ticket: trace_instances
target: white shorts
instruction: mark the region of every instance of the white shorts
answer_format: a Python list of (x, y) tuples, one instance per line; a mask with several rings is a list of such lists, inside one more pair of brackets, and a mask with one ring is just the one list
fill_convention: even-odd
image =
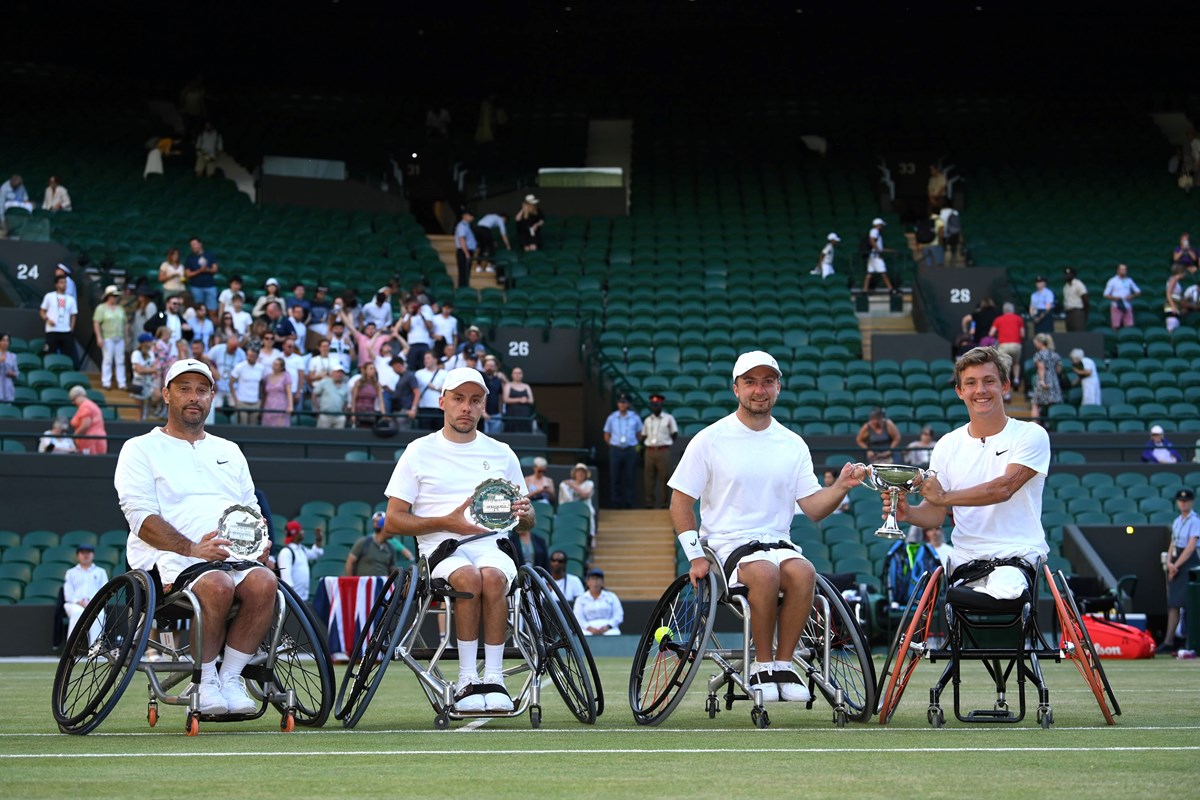
[(431, 572), (431, 578), (449, 580), (451, 575), (460, 568), (473, 565), (478, 568), (491, 567), (501, 571), (505, 576), (507, 586), (511, 587), (517, 573), (516, 565), (510, 556), (498, 547), (498, 543), (505, 538), (502, 534), (471, 541), (459, 546), (452, 555), (442, 560)]
[[(803, 557), (799, 545), (794, 545), (796, 549), (781, 548), (768, 550), (761, 550), (750, 553), (739, 560), (738, 565), (758, 561), (769, 561), (777, 566), (790, 559)], [(726, 546), (714, 551), (719, 562), (718, 569), (723, 570), (725, 562), (734, 551), (747, 543), (743, 542)], [(728, 583), (730, 587), (742, 586), (739, 576), (739, 570), (735, 568), (729, 578)]]
[(887, 271), (886, 265), (884, 259), (879, 256), (873, 255), (868, 258), (867, 269), (868, 273), (886, 273)]

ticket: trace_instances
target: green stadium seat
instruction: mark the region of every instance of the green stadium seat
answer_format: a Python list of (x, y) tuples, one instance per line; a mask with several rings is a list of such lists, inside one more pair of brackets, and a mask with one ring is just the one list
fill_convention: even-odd
[(36, 547), (22, 545), (6, 548), (0, 558), (4, 564), (19, 563), (28, 565), (31, 569), (41, 563), (41, 550)]
[(15, 605), (21, 601), (23, 589), (23, 583), (7, 580), (0, 580), (0, 605)]
[(58, 546), (60, 537), (58, 533), (47, 530), (28, 531), (22, 538), (22, 545), (43, 548)]

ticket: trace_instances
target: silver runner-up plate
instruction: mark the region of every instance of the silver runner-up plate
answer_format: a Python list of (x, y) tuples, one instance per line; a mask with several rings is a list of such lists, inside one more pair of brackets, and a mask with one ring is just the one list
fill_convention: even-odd
[(257, 560), (266, 547), (269, 538), (267, 522), (262, 515), (252, 508), (241, 505), (234, 505), (225, 509), (217, 525), (218, 536), (230, 541), (228, 549), (233, 556), (246, 560)]
[(468, 515), (475, 524), (493, 531), (502, 532), (508, 531), (516, 527), (518, 520), (512, 504), (524, 496), (518, 487), (509, 481), (495, 478), (486, 480), (479, 484), (473, 493)]

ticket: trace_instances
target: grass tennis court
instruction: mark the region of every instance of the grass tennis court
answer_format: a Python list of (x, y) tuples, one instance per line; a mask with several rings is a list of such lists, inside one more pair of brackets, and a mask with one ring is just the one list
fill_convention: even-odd
[[(1200, 661), (1104, 662), (1124, 712), (1115, 728), (1106, 727), (1087, 687), (1071, 664), (1045, 664), (1056, 721), (1054, 730), (1040, 730), (1031, 711), (1021, 725), (965, 725), (948, 719), (946, 730), (934, 731), (924, 723), (927, 692), (941, 665), (920, 665), (893, 722), (833, 728), (827, 706), (818, 701), (811, 712), (784, 704), (770, 707), (772, 727), (762, 732), (752, 727), (746, 702), (710, 721), (703, 712), (703, 670), (679, 709), (659, 729), (634, 726), (627, 702), (628, 659), (599, 659), (607, 706), (596, 727), (579, 726), (547, 683), (542, 730), (530, 730), (528, 717), (432, 731), (432, 712), (407, 668), (392, 663), (361, 724), (347, 732), (334, 720), (324, 729), (279, 733), (273, 710), (256, 722), (203, 726), (199, 738), (183, 736), (183, 711), (163, 706), (158, 728), (145, 725), (145, 683), (136, 675), (116, 710), (95, 733), (81, 738), (58, 734), (49, 710), (54, 664), (0, 663), (0, 797), (261, 797), (487, 797), (721, 797), (778, 796), (1037, 797), (1041, 796), (1158, 797), (1188, 795), (1200, 783)], [(963, 688), (982, 685), (982, 669), (969, 664)], [(986, 693), (968, 693), (968, 698), (990, 707)]]

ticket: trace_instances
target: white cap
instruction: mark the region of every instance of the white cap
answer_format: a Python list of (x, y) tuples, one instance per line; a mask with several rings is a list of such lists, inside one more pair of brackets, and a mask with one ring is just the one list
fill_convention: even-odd
[(274, 285), (275, 286), (279, 286), (279, 282), (276, 278), (268, 278), (265, 282), (264, 286)]
[(1155, 424), (1150, 429), (1150, 434), (1155, 435), (1164, 435), (1164, 430), (1161, 425)]
[(840, 242), (841, 240), (839, 236), (835, 233), (832, 232), (827, 235), (827, 240), (831, 242)]
[(448, 371), (446, 375), (442, 389), (443, 394), (457, 388), (466, 383), (473, 383), (483, 388), (485, 395), (489, 394), (488, 389), (484, 381), (481, 373), (476, 369), (469, 367), (460, 367)]
[(194, 372), (202, 375), (209, 380), (210, 384), (214, 382), (212, 374), (207, 365), (200, 361), (193, 359), (183, 359), (175, 362), (168, 371), (165, 378), (164, 384), (169, 385), (176, 378), (185, 373)]
[(112, 295), (119, 295), (120, 291), (116, 285), (108, 285), (105, 289), (103, 295), (104, 299)]
[(540, 201), (536, 196), (532, 194), (527, 194), (523, 200), (527, 203), (537, 205)]
[(739, 356), (733, 368), (733, 378), (736, 379), (757, 366), (767, 366), (776, 371), (781, 378), (782, 372), (775, 358), (763, 351), (750, 351)]
[(886, 222), (881, 218), (876, 217), (872, 222), (872, 226), (886, 225)]

